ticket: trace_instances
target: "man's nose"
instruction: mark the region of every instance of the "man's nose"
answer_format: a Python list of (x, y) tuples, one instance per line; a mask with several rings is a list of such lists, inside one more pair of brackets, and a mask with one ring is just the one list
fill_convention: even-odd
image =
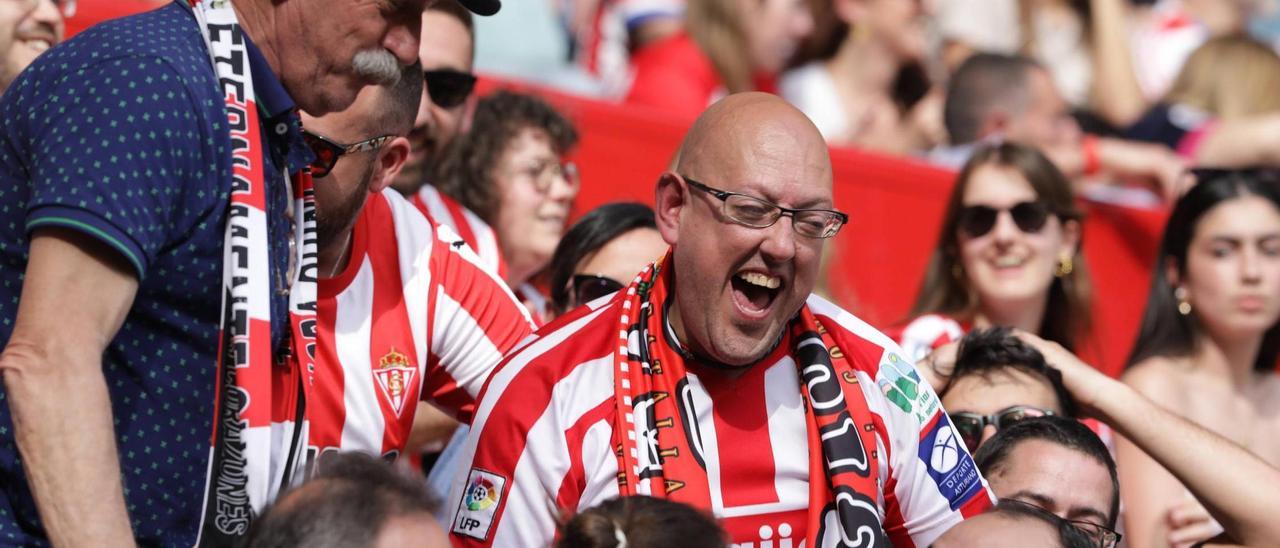
[(796, 246), (796, 235), (792, 226), (793, 220), (790, 216), (782, 216), (774, 224), (761, 230), (765, 232), (764, 239), (760, 247), (767, 261), (774, 262), (785, 262), (790, 260), (795, 256)]
[(401, 65), (408, 66), (418, 61), (420, 43), (421, 17), (414, 17), (405, 21), (392, 24), (382, 42), (382, 46), (396, 57)]

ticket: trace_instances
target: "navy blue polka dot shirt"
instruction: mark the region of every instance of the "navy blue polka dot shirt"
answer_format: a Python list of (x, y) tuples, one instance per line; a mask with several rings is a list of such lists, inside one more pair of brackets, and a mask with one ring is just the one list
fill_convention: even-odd
[[(127, 507), (137, 539), (144, 545), (189, 546), (196, 540), (212, 428), (224, 232), (231, 182), (230, 138), (222, 95), (195, 18), (187, 7), (176, 2), (152, 12), (104, 23), (45, 53), (15, 81), (0, 103), (0, 347), (12, 335), (31, 233), (46, 226), (76, 230), (102, 241), (133, 267), (139, 280), (138, 293), (124, 324), (103, 355), (103, 371), (110, 394)], [(287, 296), (285, 292), (289, 231), (284, 165), (295, 171), (311, 159), (300, 137), (294, 105), (255, 48), (250, 47), (267, 155), (269, 238), (271, 245), (273, 343), (280, 349), (287, 347)], [(47, 544), (24, 473), (5, 392), (0, 393), (0, 545)]]

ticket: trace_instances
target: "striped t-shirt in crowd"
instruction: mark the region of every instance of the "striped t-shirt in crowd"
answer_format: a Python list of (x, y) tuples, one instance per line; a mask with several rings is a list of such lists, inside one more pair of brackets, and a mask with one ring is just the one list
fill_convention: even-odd
[(418, 400), (432, 401), (465, 423), (469, 422), (479, 390), (503, 355), (531, 332), (531, 320), (502, 281), (487, 269), (452, 229), (435, 224), (394, 190), (370, 197), (353, 228), (351, 258), (342, 274), (318, 282), (318, 352), (313, 401), (308, 404), (311, 424), (308, 444), (312, 455), (328, 450), (355, 450), (394, 458), (404, 451)]
[[(483, 391), (462, 457), (466, 472), (455, 476), (447, 507), (454, 546), (545, 546), (551, 542), (561, 512), (577, 513), (619, 495), (618, 435), (649, 439), (653, 431), (616, 433), (615, 371), (624, 298), (600, 299), (556, 319), (507, 357)], [(688, 383), (675, 394), (686, 417), (684, 430), (710, 485), (710, 510), (737, 546), (799, 546), (806, 541), (810, 500), (810, 460), (802, 387), (785, 339), (774, 352), (736, 377), (708, 366), (688, 368)], [(917, 379), (892, 340), (849, 313), (814, 295), (806, 304), (828, 329), (841, 329), (860, 346), (844, 349), (845, 355), (861, 357), (875, 376), (859, 371), (855, 379), (874, 418), (880, 496), (876, 502), (878, 518), (894, 547), (927, 546), (952, 526), (987, 507), (993, 498), (930, 387)], [(653, 428), (674, 427), (660, 419)]]
[(418, 192), (411, 197), (411, 201), (425, 214), (438, 224), (447, 226), (457, 233), (478, 256), (482, 264), (501, 278), (505, 280), (506, 270), (495, 231), (476, 214), (453, 199), (441, 193), (432, 184), (424, 184)]

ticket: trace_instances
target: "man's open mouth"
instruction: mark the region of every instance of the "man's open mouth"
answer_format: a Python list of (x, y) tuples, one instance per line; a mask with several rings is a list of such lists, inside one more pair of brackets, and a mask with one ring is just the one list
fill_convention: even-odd
[(741, 309), (750, 315), (759, 315), (769, 310), (781, 291), (783, 283), (780, 277), (756, 271), (742, 271), (733, 276), (731, 283), (734, 300)]

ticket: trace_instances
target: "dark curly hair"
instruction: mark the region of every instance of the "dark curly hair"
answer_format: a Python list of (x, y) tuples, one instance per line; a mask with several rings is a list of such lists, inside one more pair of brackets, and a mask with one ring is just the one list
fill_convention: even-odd
[(950, 387), (959, 378), (975, 375), (986, 378), (993, 372), (1006, 369), (1015, 369), (1036, 377), (1044, 378), (1051, 386), (1063, 415), (1073, 418), (1076, 414), (1075, 403), (1063, 383), (1061, 373), (1048, 364), (1041, 353), (1013, 335), (1009, 327), (996, 327), (988, 329), (974, 330), (962, 338), (958, 346)]
[(443, 153), (443, 157), (431, 179), (441, 192), (453, 198), (488, 222), (493, 224), (497, 211), (498, 203), (495, 174), (502, 156), (516, 137), (525, 129), (542, 130), (550, 139), (552, 147), (558, 155), (564, 155), (577, 144), (579, 136), (573, 124), (549, 104), (536, 96), (501, 90), (480, 100), (477, 105), (470, 131), (454, 139)]
[(614, 548), (624, 544), (628, 548), (713, 548), (726, 546), (727, 537), (711, 515), (680, 502), (646, 496), (629, 496), (611, 499), (578, 514), (560, 527), (561, 538), (554, 544), (555, 548)]

